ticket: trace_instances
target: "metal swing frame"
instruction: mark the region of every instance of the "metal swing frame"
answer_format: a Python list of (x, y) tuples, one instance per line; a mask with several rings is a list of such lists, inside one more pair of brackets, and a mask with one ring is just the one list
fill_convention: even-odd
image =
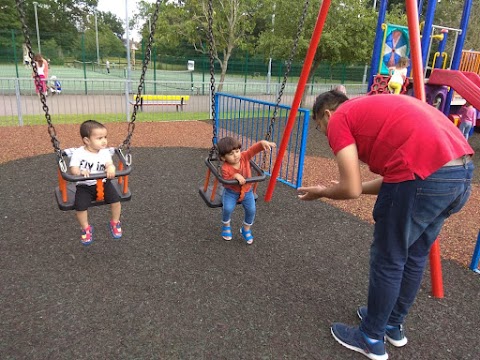
[[(207, 170), (204, 185), (198, 189), (201, 197), (210, 208), (223, 207), (222, 199), (223, 189), (223, 184), (238, 185), (237, 180), (227, 180), (222, 177), (220, 172), (221, 162), (219, 158), (216, 144), (217, 140), (216, 115), (215, 91), (214, 47), (213, 24), (213, 0), (208, 0), (208, 31), (209, 49), (210, 71), (211, 110), (213, 122), (213, 129), (212, 146), (210, 150), (209, 155), (205, 160)], [(304, 26), (309, 4), (309, 0), (305, 0), (303, 10), (290, 56), (288, 60), (284, 76), (277, 98), (276, 103), (265, 139), (269, 142), (276, 119), (278, 110), (288, 78), (292, 63), (297, 51), (298, 42)], [(258, 183), (266, 179), (266, 175), (262, 169), (266, 167), (266, 155), (263, 159), (262, 167), (258, 166), (253, 160), (249, 160), (253, 171), (258, 175), (246, 179), (246, 183), (254, 183), (253, 187), (254, 197), (256, 201), (258, 198), (257, 189)]]
[[(97, 198), (93, 200), (90, 206), (97, 206), (105, 204), (103, 183), (106, 178), (106, 173), (95, 174), (88, 177), (79, 176), (75, 176), (68, 173), (68, 168), (65, 157), (71, 156), (70, 149), (61, 150), (60, 145), (55, 128), (52, 122), (45, 96), (42, 91), (42, 81), (39, 76), (37, 67), (34, 60), (34, 56), (28, 28), (25, 21), (24, 0), (16, 0), (16, 6), (19, 14), (26, 45), (31, 62), (34, 74), (35, 84), (39, 92), (40, 99), (48, 126), (48, 130), (54, 150), (57, 156), (58, 174), (58, 181), (59, 185), (55, 189), (55, 196), (60, 210), (64, 211), (73, 210), (76, 188), (75, 182), (87, 180), (97, 180)], [(149, 64), (156, 25), (162, 0), (157, 0), (154, 13), (152, 19), (152, 24), (138, 88), (137, 94), (130, 121), (128, 125), (127, 136), (121, 145), (117, 148), (112, 148), (114, 153), (118, 159), (118, 164), (115, 179), (111, 180), (120, 198), (120, 201), (129, 201), (131, 198), (131, 193), (128, 187), (128, 176), (132, 170), (132, 159), (130, 151), (131, 139), (134, 132), (137, 112), (140, 107), (141, 95), (143, 91), (145, 76)]]

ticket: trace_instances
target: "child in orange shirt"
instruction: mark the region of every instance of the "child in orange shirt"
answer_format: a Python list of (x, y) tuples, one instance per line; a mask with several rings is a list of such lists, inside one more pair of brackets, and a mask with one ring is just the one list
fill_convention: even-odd
[(252, 177), (251, 171), (250, 160), (258, 153), (265, 150), (270, 150), (276, 147), (276, 143), (263, 140), (254, 144), (246, 151), (240, 152), (241, 144), (239, 140), (231, 137), (224, 137), (218, 141), (217, 146), (220, 159), (224, 162), (221, 169), (222, 177), (226, 180), (236, 179), (240, 185), (224, 185), (224, 191), (222, 199), (223, 206), (222, 215), (222, 235), (223, 239), (228, 241), (232, 239), (232, 233), (230, 223), (231, 219), (231, 215), (236, 206), (237, 202), (241, 203), (245, 211), (244, 223), (240, 230), (241, 235), (247, 244), (253, 244), (253, 236), (250, 229), (253, 224), (256, 212), (256, 206), (253, 191), (253, 187), (251, 183), (246, 184), (246, 179)]

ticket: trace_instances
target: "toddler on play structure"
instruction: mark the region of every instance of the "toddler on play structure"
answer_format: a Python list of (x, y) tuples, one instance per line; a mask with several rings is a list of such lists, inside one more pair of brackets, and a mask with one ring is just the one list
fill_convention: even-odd
[(400, 94), (404, 83), (407, 77), (407, 69), (409, 65), (409, 59), (406, 57), (401, 57), (394, 68), (389, 69), (391, 75), (390, 79), (388, 83), (388, 88), (390, 92), (396, 94)]
[(276, 147), (276, 143), (263, 140), (257, 142), (245, 151), (241, 152), (241, 142), (233, 137), (224, 137), (218, 141), (217, 147), (220, 158), (223, 162), (221, 170), (222, 176), (225, 180), (230, 180), (234, 179), (238, 181), (238, 185), (231, 185), (225, 184), (222, 200), (223, 205), (222, 212), (222, 236), (224, 240), (228, 241), (232, 239), (232, 233), (230, 224), (231, 220), (231, 215), (236, 207), (237, 203), (241, 203), (245, 211), (245, 215), (243, 225), (239, 230), (245, 242), (249, 245), (253, 243), (253, 236), (250, 229), (253, 224), (256, 212), (256, 206), (252, 183), (246, 183), (246, 179), (252, 177), (251, 171), (250, 160), (258, 153), (265, 150), (270, 150)]

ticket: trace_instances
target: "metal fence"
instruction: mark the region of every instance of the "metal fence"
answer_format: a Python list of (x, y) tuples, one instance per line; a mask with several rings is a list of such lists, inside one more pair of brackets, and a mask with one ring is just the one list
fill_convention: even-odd
[[(61, 124), (78, 123), (90, 118), (94, 118), (104, 122), (122, 122), (129, 121), (133, 107), (133, 97), (137, 92), (138, 82), (124, 79), (103, 78), (95, 79), (67, 78), (57, 77), (61, 84), (62, 91), (59, 95), (50, 93), (47, 97), (47, 103), (53, 122)], [(210, 111), (209, 82), (194, 82), (192, 87), (192, 81), (149, 81), (145, 82), (145, 94), (172, 95), (188, 95), (189, 98), (182, 110), (172, 106), (162, 105), (145, 107), (138, 112), (137, 121), (205, 120), (210, 118)], [(34, 87), (33, 78), (0, 78), (0, 126), (31, 125), (44, 124), (45, 118), (41, 103)], [(240, 82), (224, 82), (222, 92), (268, 102), (274, 102), (280, 87), (280, 83), (270, 84), (263, 82), (251, 82), (247, 84)], [(308, 84), (302, 106), (306, 108), (311, 108), (316, 95), (324, 91), (331, 90), (332, 84)], [(291, 104), (296, 88), (296, 83), (287, 83), (282, 100), (283, 105)], [(366, 93), (366, 86), (359, 84), (347, 85), (347, 92), (352, 96)]]
[[(263, 139), (269, 135), (269, 140), (280, 145), (291, 109), (288, 105), (280, 105), (275, 114), (275, 103), (222, 93), (216, 93), (216, 115), (215, 122), (219, 137), (232, 136), (239, 139), (245, 149), (249, 147), (254, 143)], [(285, 155), (284, 155), (277, 180), (297, 189), (302, 185), (303, 164), (305, 156), (310, 110), (300, 108), (295, 119), (295, 125), (288, 141)], [(270, 176), (276, 160), (276, 152), (272, 151), (272, 156), (263, 152), (256, 155), (254, 161)]]

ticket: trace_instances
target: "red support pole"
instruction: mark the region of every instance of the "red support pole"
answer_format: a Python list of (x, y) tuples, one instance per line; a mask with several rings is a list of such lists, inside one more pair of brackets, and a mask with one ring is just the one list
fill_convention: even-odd
[(413, 72), (414, 89), (415, 97), (423, 101), (426, 101), (425, 89), (423, 73), (423, 66), (421, 46), (420, 37), (419, 20), (417, 5), (417, 0), (406, 0), (407, 19), (410, 42), (412, 72)]
[(268, 203), (271, 199), (279, 172), (288, 143), (303, 95), (306, 84), (321, 36), (326, 18), (328, 13), (331, 2), (331, 0), (324, 0), (320, 9), (312, 36), (308, 51), (307, 52), (304, 64), (296, 90), (294, 98), (282, 139), (274, 166), (264, 200)]
[(431, 277), (432, 291), (432, 295), (437, 298), (444, 298), (444, 291), (443, 286), (441, 261), (439, 239), (437, 238), (432, 247), (429, 254)]
[[(414, 88), (415, 97), (425, 102), (426, 100), (424, 79), (423, 72), (423, 66), (420, 36), (419, 21), (417, 5), (417, 0), (406, 0), (407, 20), (409, 33), (411, 53), (411, 62), (413, 74)], [(432, 296), (439, 298), (444, 298), (441, 263), (439, 241), (438, 237), (430, 250), (430, 265), (432, 285)]]

